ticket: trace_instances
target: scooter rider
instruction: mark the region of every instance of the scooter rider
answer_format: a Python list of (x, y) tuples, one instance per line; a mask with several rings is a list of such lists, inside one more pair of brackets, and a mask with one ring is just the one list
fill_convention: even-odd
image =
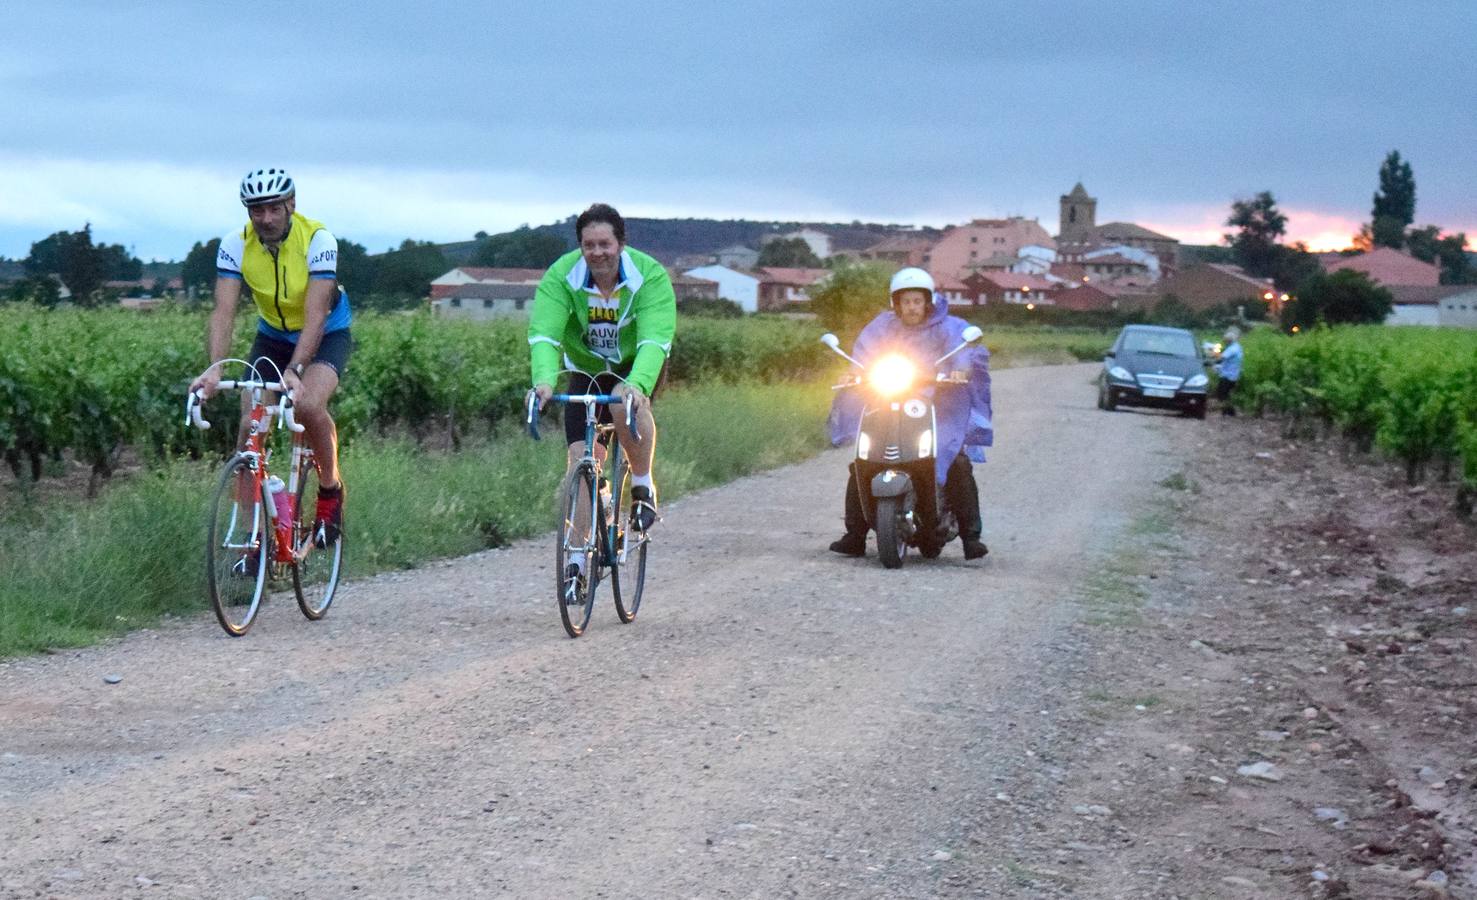
[[(934, 401), (941, 423), (952, 421), (960, 424), (949, 430), (940, 424), (937, 476), (947, 503), (956, 516), (966, 559), (982, 558), (989, 550), (983, 542), (978, 492), (971, 462), (984, 462), (984, 448), (993, 443), (988, 350), (980, 343), (954, 354), (949, 363), (956, 379), (968, 379), (966, 386), (936, 388)], [(864, 366), (885, 351), (902, 352), (922, 369), (932, 371), (934, 361), (958, 345), (968, 322), (948, 314), (948, 302), (935, 292), (934, 278), (921, 268), (910, 267), (899, 270), (890, 281), (891, 309), (883, 312), (861, 331), (851, 355)], [(845, 494), (845, 535), (830, 545), (831, 551), (852, 557), (865, 555), (867, 527), (853, 462)], [(854, 440), (861, 414), (861, 397), (854, 391), (841, 391), (834, 400), (829, 421), (832, 445), (838, 446)]]

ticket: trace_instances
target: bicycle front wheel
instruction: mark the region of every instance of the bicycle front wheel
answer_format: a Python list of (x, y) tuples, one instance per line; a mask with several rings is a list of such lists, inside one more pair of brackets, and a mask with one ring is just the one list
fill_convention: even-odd
[(325, 548), (315, 548), (311, 532), (314, 522), (319, 482), (317, 468), (310, 460), (305, 460), (298, 474), (298, 490), (295, 497), (295, 517), (293, 531), (293, 551), (294, 561), (291, 565), (293, 584), (298, 605), (305, 618), (315, 621), (324, 617), (333, 601), (340, 578), (343, 556), (344, 530), (341, 526), (337, 541)]
[(257, 616), (267, 582), (268, 568), (273, 550), (264, 504), (265, 498), (245, 456), (236, 456), (222, 471), (208, 510), (205, 560), (210, 599), (218, 621), (228, 634), (239, 637), (247, 632)]
[(611, 564), (611, 582), (617, 616), (621, 623), (628, 624), (635, 620), (641, 602), (646, 572), (647, 552), (650, 538), (648, 533), (635, 529), (631, 524), (631, 475), (629, 467), (623, 464), (620, 473), (620, 484), (615, 521), (607, 537), (613, 549)]
[[(558, 504), (559, 527), (556, 537), (556, 590), (561, 620), (567, 633), (572, 637), (579, 637), (588, 625), (593, 607), (593, 598), (600, 579), (597, 520), (596, 474), (592, 464), (583, 463), (567, 474), (560, 488)], [(583, 575), (569, 577), (566, 571), (582, 559)], [(578, 513), (582, 502), (586, 511), (582, 518)]]

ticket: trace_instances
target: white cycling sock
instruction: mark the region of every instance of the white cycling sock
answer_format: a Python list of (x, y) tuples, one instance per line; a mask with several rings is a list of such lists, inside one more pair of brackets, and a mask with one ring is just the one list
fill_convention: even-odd
[(577, 568), (581, 575), (585, 574), (586, 558), (582, 553), (573, 557), (571, 561)]
[(653, 479), (649, 472), (645, 475), (632, 475), (632, 486), (640, 486), (645, 487), (655, 493)]

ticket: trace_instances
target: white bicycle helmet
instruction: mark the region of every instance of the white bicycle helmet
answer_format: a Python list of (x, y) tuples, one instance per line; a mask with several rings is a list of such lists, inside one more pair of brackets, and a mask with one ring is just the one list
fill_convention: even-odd
[(286, 170), (281, 168), (257, 169), (250, 172), (243, 178), (240, 188), (240, 198), (243, 205), (248, 207), (277, 202), (287, 199), (295, 195), (295, 186), (293, 180)]
[(931, 275), (925, 270), (915, 267), (908, 267), (900, 270), (892, 277), (890, 285), (890, 297), (895, 306), (898, 293), (905, 290), (916, 289), (925, 290), (931, 299), (935, 291), (935, 282)]

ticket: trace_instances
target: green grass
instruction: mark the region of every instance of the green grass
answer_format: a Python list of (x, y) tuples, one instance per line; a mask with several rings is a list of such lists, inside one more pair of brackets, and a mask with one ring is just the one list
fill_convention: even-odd
[[(202, 553), (205, 504), (215, 482), (216, 464), (179, 462), (117, 482), (97, 501), (61, 500), (40, 509), (21, 505), (0, 513), (0, 656), (92, 643), (108, 634), (146, 626), (166, 614), (191, 614), (207, 609)], [(544, 429), (547, 439), (536, 443), (521, 433), (503, 434), (456, 452), (429, 452), (406, 440), (361, 440), (344, 452), (342, 461), (350, 493), (346, 514), (350, 535), (346, 565), (350, 576), (411, 567), (433, 559), (458, 556), (552, 529), (554, 491), (563, 468), (562, 431), (552, 418)], [(713, 385), (668, 392), (660, 399), (657, 476), (663, 501), (740, 476), (807, 458), (827, 446), (823, 425), (831, 394), (824, 385)]]

